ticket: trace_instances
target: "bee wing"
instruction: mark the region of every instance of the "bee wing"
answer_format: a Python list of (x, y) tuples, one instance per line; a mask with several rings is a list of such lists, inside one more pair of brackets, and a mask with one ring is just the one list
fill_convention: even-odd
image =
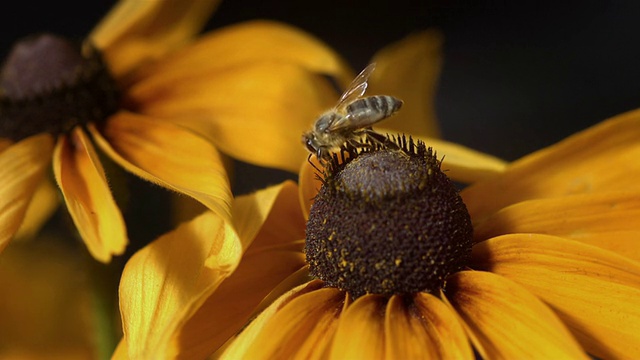
[(350, 84), (347, 89), (342, 95), (339, 100), (335, 108), (339, 111), (342, 111), (349, 103), (357, 98), (362, 96), (365, 92), (367, 88), (368, 84), (368, 80), (371, 74), (375, 69), (375, 63), (370, 63), (366, 68), (362, 70)]

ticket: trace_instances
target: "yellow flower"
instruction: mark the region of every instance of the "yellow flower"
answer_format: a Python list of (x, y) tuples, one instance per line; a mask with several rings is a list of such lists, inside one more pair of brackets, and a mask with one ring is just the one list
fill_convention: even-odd
[[(306, 220), (318, 215), (316, 205), (309, 215), (309, 195), (317, 191), (309, 164), (302, 167), (299, 188), (291, 181), (235, 200), (233, 206), (234, 230), (218, 231), (216, 240), (209, 237), (221, 221), (209, 212), (153, 243), (134, 256), (126, 266), (120, 286), (120, 302), (125, 336), (115, 356), (138, 358), (144, 355), (203, 357), (213, 353), (224, 358), (429, 358), (474, 358), (473, 348), (484, 358), (587, 358), (587, 354), (602, 358), (637, 358), (640, 354), (640, 310), (636, 304), (640, 294), (640, 258), (636, 243), (639, 236), (640, 187), (634, 178), (640, 171), (640, 110), (610, 119), (506, 166), (495, 159), (441, 142), (433, 143), (439, 156), (445, 155), (442, 166), (455, 181), (461, 175), (472, 184), (460, 192), (474, 226), (468, 262), (450, 273), (434, 291), (384, 295), (368, 294), (352, 296), (345, 291), (327, 285), (328, 280), (308, 280), (309, 266), (302, 249), (317, 230)], [(348, 221), (383, 225), (384, 221), (371, 217), (358, 219), (356, 210)], [(324, 212), (327, 229), (341, 221)], [(394, 234), (394, 241), (408, 240)], [(323, 192), (316, 201), (325, 201)], [(198, 233), (208, 234), (200, 240)]]
[[(50, 215), (55, 198), (46, 171), (50, 163), (68, 210), (90, 253), (98, 260), (105, 262), (124, 251), (127, 243), (125, 224), (110, 191), (95, 145), (123, 168), (144, 179), (194, 198), (224, 218), (229, 219), (231, 197), (228, 181), (216, 146), (233, 156), (246, 159), (247, 148), (273, 147), (272, 142), (261, 142), (274, 134), (266, 130), (274, 119), (291, 118), (307, 119), (328, 106), (335, 93), (317, 73), (323, 73), (341, 80), (350, 74), (337, 55), (318, 41), (296, 29), (278, 23), (257, 21), (224, 28), (191, 41), (215, 7), (216, 1), (121, 1), (90, 35), (80, 50), (62, 38), (46, 35), (21, 42), (7, 59), (1, 76), (0, 121), (0, 238), (1, 251), (22, 225), (30, 233)], [(214, 145), (182, 126), (198, 128), (192, 124), (209, 127), (202, 131), (213, 140)], [(254, 139), (240, 141), (248, 131), (257, 135)], [(270, 164), (268, 155), (261, 163)]]

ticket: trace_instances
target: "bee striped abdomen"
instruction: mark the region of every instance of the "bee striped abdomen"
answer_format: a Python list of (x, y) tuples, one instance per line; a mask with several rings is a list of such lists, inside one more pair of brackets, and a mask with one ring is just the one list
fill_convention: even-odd
[(347, 106), (346, 111), (357, 125), (361, 125), (372, 124), (390, 116), (400, 109), (403, 103), (402, 101), (394, 97), (385, 95), (378, 95), (376, 96), (364, 97), (353, 102)]

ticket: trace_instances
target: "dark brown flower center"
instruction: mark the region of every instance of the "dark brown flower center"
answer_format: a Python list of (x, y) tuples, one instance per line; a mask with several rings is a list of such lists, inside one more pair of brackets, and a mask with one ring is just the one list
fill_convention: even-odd
[(16, 141), (38, 133), (47, 132), (55, 135), (68, 131), (76, 125), (102, 121), (118, 109), (120, 97), (116, 84), (96, 48), (89, 46), (82, 47), (55, 35), (43, 34), (25, 39), (15, 45), (3, 64), (0, 74), (0, 138), (8, 138)]
[(398, 139), (396, 146), (384, 146), (372, 151), (353, 151), (350, 158), (340, 165), (336, 160), (328, 165), (324, 178), (325, 183), (316, 198), (309, 216), (305, 251), (312, 275), (321, 279), (330, 286), (345, 290), (357, 297), (367, 293), (388, 295), (421, 292), (435, 292), (441, 289), (447, 276), (465, 267), (470, 254), (472, 242), (472, 226), (468, 212), (455, 187), (440, 168), (441, 163), (432, 151), (419, 141), (417, 145), (407, 140)]

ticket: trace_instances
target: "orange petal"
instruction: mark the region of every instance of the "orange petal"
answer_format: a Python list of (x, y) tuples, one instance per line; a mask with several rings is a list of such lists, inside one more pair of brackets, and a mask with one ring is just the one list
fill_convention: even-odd
[(386, 301), (384, 297), (375, 295), (364, 295), (353, 302), (341, 316), (338, 324), (338, 328), (335, 333), (332, 347), (330, 357), (334, 359), (374, 359), (381, 358), (385, 351), (385, 313)]
[(88, 37), (91, 42), (103, 51), (110, 69), (117, 78), (121, 78), (134, 69), (144, 63), (155, 60), (170, 51), (184, 44), (202, 28), (219, 1), (203, 0), (181, 1), (155, 1), (121, 0), (96, 27)]
[(368, 95), (379, 94), (392, 95), (402, 99), (404, 103), (401, 111), (384, 125), (396, 131), (417, 136), (440, 136), (434, 107), (435, 101), (435, 93), (442, 64), (442, 36), (439, 32), (432, 30), (426, 30), (409, 36), (384, 48), (375, 54), (371, 62), (376, 62), (376, 70), (371, 76)]
[(498, 237), (475, 245), (473, 252), (473, 266), (479, 268), (488, 270), (514, 280), (550, 305), (569, 328), (587, 351), (599, 358), (640, 358), (640, 309), (637, 302), (640, 297), (640, 264), (617, 254), (578, 242), (557, 237), (533, 234), (515, 234)]
[(229, 26), (208, 33), (181, 51), (146, 69), (145, 75), (136, 86), (137, 91), (147, 92), (153, 88), (170, 88), (175, 84), (186, 80), (195, 81), (204, 73), (219, 73), (238, 67), (264, 62), (268, 63), (277, 62), (291, 64), (318, 73), (329, 75), (348, 83), (352, 78), (352, 73), (342, 58), (328, 46), (302, 30), (286, 24), (273, 21), (255, 20)]
[[(191, 359), (205, 357), (223, 344), (245, 324), (266, 296), (272, 292), (279, 284), (306, 265), (303, 252), (304, 220), (299, 209), (296, 186), (288, 181), (282, 185), (253, 194), (241, 197), (234, 203), (234, 222), (244, 245), (250, 244), (238, 267), (203, 304), (181, 331), (179, 345), (181, 355)], [(274, 194), (278, 197), (270, 199)], [(249, 224), (253, 220), (256, 224)]]
[(299, 175), (299, 194), (300, 204), (305, 218), (307, 220), (310, 209), (315, 197), (320, 189), (322, 185), (320, 178), (321, 175), (318, 170), (322, 168), (315, 156), (309, 159), (313, 162), (313, 166), (308, 162), (304, 162), (300, 168)]
[(640, 237), (640, 192), (611, 192), (611, 193), (575, 195), (556, 198), (524, 201), (504, 208), (490, 216), (487, 220), (474, 226), (474, 236), (477, 242), (500, 235), (512, 233), (534, 233), (554, 235), (578, 240), (590, 244), (596, 245), (640, 261), (640, 247), (637, 242)]
[(453, 359), (473, 359), (473, 352), (462, 327), (458, 320), (442, 301), (427, 293), (421, 293), (416, 295), (413, 306), (408, 306), (406, 301), (401, 296), (393, 296), (387, 305), (385, 323), (386, 342), (385, 346), (386, 358), (391, 359), (409, 359), (430, 358)]
[(23, 140), (12, 145), (0, 152), (0, 185), (0, 251), (2, 251), (18, 230), (24, 218), (33, 195), (43, 178), (45, 170), (50, 163), (53, 146), (53, 139), (48, 135), (37, 135)]
[(53, 184), (49, 178), (45, 178), (37, 187), (25, 215), (24, 220), (15, 236), (18, 238), (26, 238), (33, 237), (37, 233), (58, 207), (60, 202), (58, 196), (58, 190)]
[(123, 272), (119, 290), (123, 327), (128, 347), (128, 355), (132, 358), (163, 358), (172, 357), (174, 350), (171, 345), (179, 329), (195, 312), (202, 303), (235, 268), (240, 260), (241, 250), (240, 242), (232, 228), (224, 219), (212, 212), (206, 212), (191, 221), (182, 225), (175, 230), (159, 238), (134, 255), (128, 262)]
[(222, 151), (245, 162), (297, 172), (302, 161), (309, 155), (301, 142), (302, 133), (308, 130), (319, 114), (334, 104), (336, 94), (327, 81), (316, 74), (294, 64), (281, 62), (257, 62), (244, 64), (220, 71), (201, 71), (196, 78), (172, 82), (162, 86), (156, 86), (131, 90), (131, 96), (138, 105), (137, 112), (168, 119), (205, 136)]
[(205, 140), (182, 128), (165, 122), (130, 113), (122, 112), (110, 117), (101, 133), (93, 126), (89, 127), (96, 142), (111, 158), (129, 171), (144, 179), (195, 198), (206, 206), (226, 219), (230, 219), (230, 210), (231, 196), (229, 183), (219, 154), (215, 148)]
[(503, 175), (467, 188), (461, 194), (474, 222), (479, 221), (505, 206), (529, 199), (557, 197), (572, 194), (603, 192), (620, 189), (628, 191), (640, 190), (640, 182), (636, 181), (636, 174), (640, 174), (640, 137), (640, 109), (620, 115), (574, 135), (554, 145), (525, 157), (513, 163)]
[(536, 297), (514, 282), (487, 272), (464, 271), (455, 274), (448, 279), (446, 291), (448, 300), (464, 321), (476, 348), (483, 358), (491, 359), (498, 358), (507, 359), (530, 358), (559, 359), (565, 358), (572, 359), (588, 358), (579, 345), (555, 314)]
[(76, 127), (69, 136), (61, 136), (58, 140), (53, 157), (53, 171), (72, 219), (91, 254), (97, 260), (104, 262), (110, 262), (112, 256), (122, 254), (127, 244), (127, 233), (122, 216), (113, 198), (97, 153), (84, 131)]
[(281, 297), (268, 308), (241, 333), (224, 353), (222, 359), (241, 359), (312, 358), (321, 358), (325, 355), (337, 325), (337, 319), (343, 307), (345, 296), (343, 292), (332, 288), (325, 288), (319, 289), (320, 284), (313, 282), (297, 288)]

